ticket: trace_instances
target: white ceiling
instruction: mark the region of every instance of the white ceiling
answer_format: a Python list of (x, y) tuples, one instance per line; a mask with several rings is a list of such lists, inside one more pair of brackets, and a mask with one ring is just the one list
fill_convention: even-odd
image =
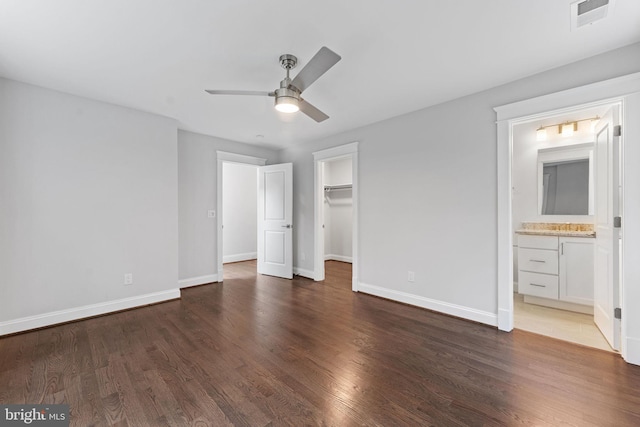
[[(574, 0), (393, 0), (269, 0), (1, 0), (0, 5), (0, 76), (175, 118), (181, 129), (269, 147), (285, 147), (310, 141), (463, 96), (635, 42), (640, 41), (640, 0), (616, 0), (609, 18), (570, 32), (570, 3)], [(282, 53), (295, 54), (300, 62), (295, 75), (324, 44), (343, 58), (303, 94), (306, 99), (331, 117), (319, 124), (302, 114), (285, 115), (273, 109), (273, 98), (244, 96), (210, 96), (203, 89), (274, 90), (285, 75), (277, 60)]]

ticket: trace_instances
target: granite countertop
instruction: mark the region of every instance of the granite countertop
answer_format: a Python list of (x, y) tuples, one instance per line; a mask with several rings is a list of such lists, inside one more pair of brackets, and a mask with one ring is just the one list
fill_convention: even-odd
[(595, 237), (594, 225), (587, 223), (573, 223), (569, 222), (561, 223), (549, 223), (527, 222), (522, 222), (522, 227), (514, 232), (518, 234), (531, 235), (564, 236), (567, 237)]
[(576, 237), (580, 237), (595, 238), (595, 231), (572, 231), (556, 230), (534, 229), (519, 229), (514, 232), (518, 234), (531, 235), (540, 235), (553, 236)]

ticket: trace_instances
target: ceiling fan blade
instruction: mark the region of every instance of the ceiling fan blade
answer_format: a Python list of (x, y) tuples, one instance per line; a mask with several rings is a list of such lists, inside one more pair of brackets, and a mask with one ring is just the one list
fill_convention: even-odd
[(257, 91), (230, 90), (204, 90), (208, 93), (214, 95), (245, 95), (266, 96), (275, 96), (275, 92)]
[(339, 61), (341, 57), (326, 47), (322, 47), (306, 65), (296, 76), (290, 84), (302, 92)]
[(311, 104), (304, 100), (300, 98), (299, 105), (300, 111), (316, 121), (317, 122), (322, 122), (330, 117), (324, 113)]

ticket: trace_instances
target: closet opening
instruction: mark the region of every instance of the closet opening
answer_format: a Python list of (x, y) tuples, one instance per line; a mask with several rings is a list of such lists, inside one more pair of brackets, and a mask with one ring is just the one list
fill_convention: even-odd
[(325, 263), (351, 263), (352, 291), (358, 291), (358, 158), (357, 154), (358, 142), (314, 152), (314, 240), (314, 266), (313, 277), (315, 281), (325, 281)]

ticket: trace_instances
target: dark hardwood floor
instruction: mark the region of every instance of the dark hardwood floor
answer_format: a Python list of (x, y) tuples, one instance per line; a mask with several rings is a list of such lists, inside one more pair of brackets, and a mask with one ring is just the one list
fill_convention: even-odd
[(297, 277), (292, 281), (256, 275), (254, 261), (225, 265), (225, 282), (186, 289), (179, 300), (26, 333), (0, 339), (0, 403), (70, 403), (72, 425), (160, 426), (165, 425), (235, 425), (239, 426), (294, 425), (466, 426), (513, 425), (640, 426), (640, 367), (626, 364), (618, 355), (520, 331), (505, 334), (493, 328), (350, 291), (350, 264), (327, 262), (327, 281), (320, 283)]

